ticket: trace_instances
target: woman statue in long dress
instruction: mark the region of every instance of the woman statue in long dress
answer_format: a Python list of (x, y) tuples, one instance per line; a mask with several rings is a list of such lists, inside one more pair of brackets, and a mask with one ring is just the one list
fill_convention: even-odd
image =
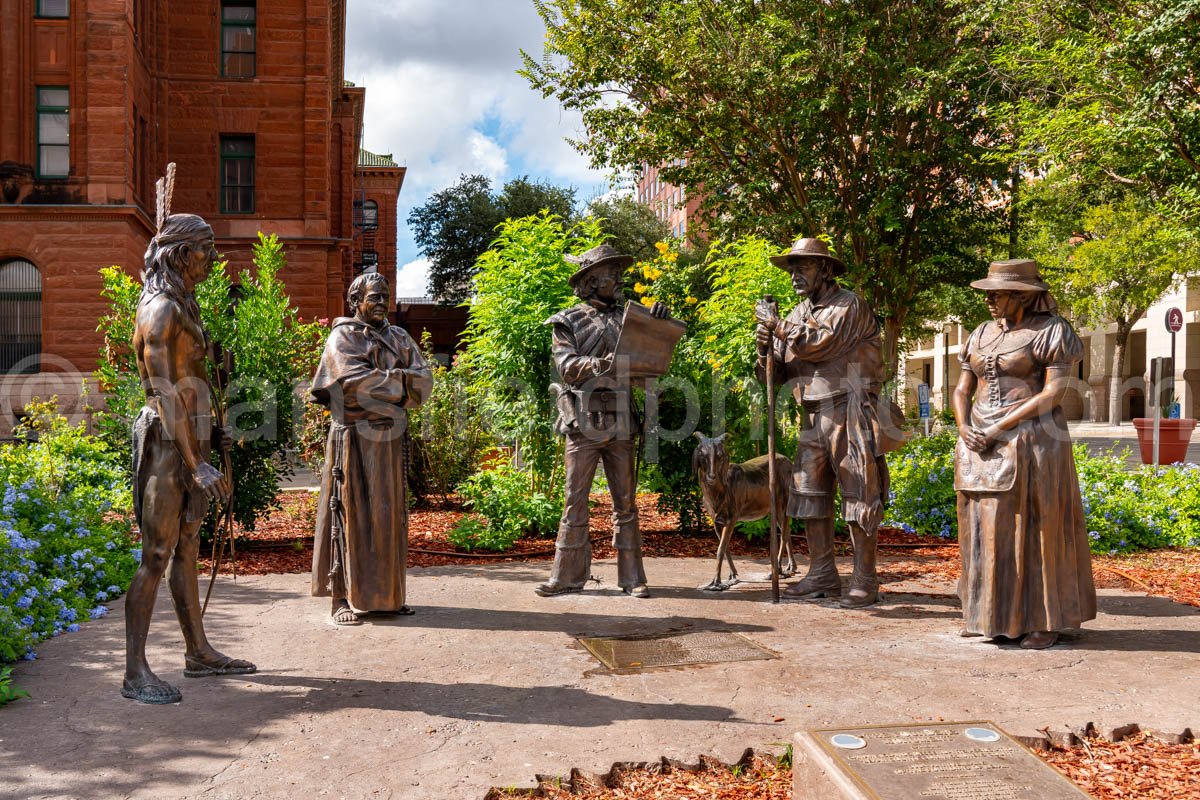
[(1056, 305), (1032, 260), (993, 261), (986, 278), (970, 285), (985, 292), (992, 319), (975, 329), (960, 351), (961, 375), (952, 399), (960, 438), (955, 451), (955, 482), (962, 567), (959, 589), (965, 624), (963, 635), (1020, 639), (1023, 649), (1042, 649), (1054, 646), (1061, 631), (1096, 617), (1096, 598), (1082, 502), (1062, 401), (1084, 349), (1072, 326), (1058, 314)]

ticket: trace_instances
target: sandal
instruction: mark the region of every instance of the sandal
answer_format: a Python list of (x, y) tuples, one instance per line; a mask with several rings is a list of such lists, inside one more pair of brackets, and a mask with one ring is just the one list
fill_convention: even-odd
[(354, 626), (361, 625), (362, 621), (358, 615), (347, 605), (338, 608), (331, 613), (330, 619), (330, 623), (337, 626)]
[(122, 697), (135, 700), (145, 704), (168, 704), (179, 703), (183, 697), (179, 689), (164, 681), (149, 682), (139, 685), (133, 685), (127, 678), (123, 683), (120, 693)]
[(209, 664), (194, 658), (185, 656), (185, 665), (184, 676), (191, 678), (211, 676), (252, 674), (257, 672), (257, 667), (251, 662), (222, 655), (217, 663)]

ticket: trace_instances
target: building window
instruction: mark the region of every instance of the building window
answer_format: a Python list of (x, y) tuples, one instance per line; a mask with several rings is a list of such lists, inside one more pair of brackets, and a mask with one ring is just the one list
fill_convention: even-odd
[(36, 12), (36, 16), (40, 18), (68, 18), (69, 4), (68, 0), (37, 0)]
[(254, 176), (255, 141), (253, 136), (233, 135), (220, 137), (221, 213), (238, 214), (253, 213), (255, 209)]
[(379, 260), (377, 251), (373, 250), (363, 250), (361, 256), (360, 269), (363, 271), (376, 271), (377, 269)]
[(256, 10), (254, 0), (221, 0), (221, 47), (222, 75), (226, 77), (247, 78), (256, 76)]
[(69, 173), (69, 89), (65, 87), (37, 87), (37, 102), (36, 106), (37, 122), (38, 175), (42, 177), (67, 177)]
[(22, 259), (0, 260), (0, 374), (13, 374), (36, 373), (40, 367), (41, 337), (41, 277), (37, 268), (31, 263)]
[(355, 217), (356, 223), (361, 229), (368, 230), (375, 230), (378, 226), (378, 203), (373, 200), (355, 201)]

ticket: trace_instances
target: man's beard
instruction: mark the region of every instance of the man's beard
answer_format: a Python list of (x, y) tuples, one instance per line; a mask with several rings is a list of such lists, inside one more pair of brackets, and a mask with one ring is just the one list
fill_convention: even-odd
[(622, 291), (617, 291), (611, 299), (603, 299), (595, 293), (584, 301), (598, 310), (605, 311), (610, 310), (620, 305), (624, 298)]

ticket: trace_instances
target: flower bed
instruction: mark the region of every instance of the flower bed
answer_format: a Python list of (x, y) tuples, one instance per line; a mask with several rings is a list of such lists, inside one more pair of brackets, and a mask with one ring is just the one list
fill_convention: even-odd
[(55, 412), (52, 402), (32, 408), (32, 421), (23, 432), (36, 441), (0, 447), (0, 662), (34, 658), (36, 643), (65, 632), (77, 631), (81, 622), (108, 614), (104, 602), (125, 591), (137, 565), (141, 548), (135, 548), (129, 534), (130, 495), (121, 469), (105, 446), (85, 433), (83, 426), (73, 426)]
[[(1200, 465), (1182, 464), (1169, 467), (1144, 466), (1130, 471), (1124, 458), (1113, 453), (1093, 455), (1081, 444), (1075, 446), (1075, 460), (1088, 528), (1090, 547), (1094, 553), (1112, 555), (1162, 547), (1200, 548)], [(907, 531), (949, 539), (957, 539), (957, 521), (953, 458), (957, 432), (949, 425), (928, 437), (918, 437), (888, 457), (891, 474), (891, 504), (887, 512), (887, 523)]]

